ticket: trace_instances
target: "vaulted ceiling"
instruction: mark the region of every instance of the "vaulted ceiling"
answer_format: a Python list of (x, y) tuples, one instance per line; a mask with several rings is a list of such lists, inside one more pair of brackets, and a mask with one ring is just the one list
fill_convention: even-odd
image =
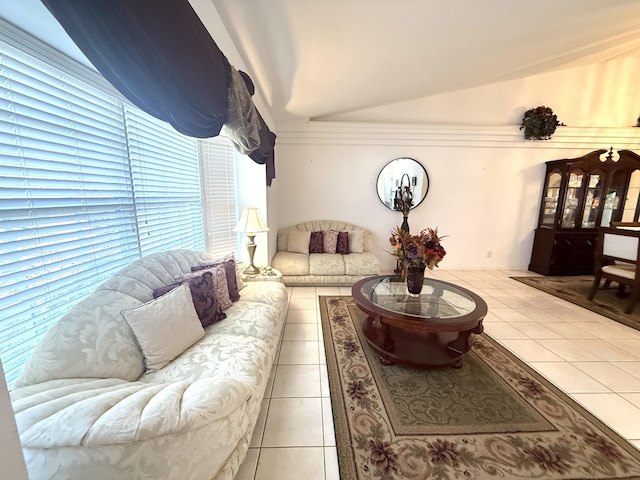
[[(531, 1), (493, 0), (189, 0), (217, 42), (222, 24), (240, 56), (245, 69), (252, 77), (271, 117), (277, 124), (303, 119), (328, 120), (345, 118), (366, 120), (368, 111), (449, 93), (564, 69), (629, 57), (640, 59), (640, 0), (541, 0)], [(82, 61), (83, 56), (39, 0), (0, 0), (0, 16)], [(216, 22), (201, 13), (203, 4), (216, 12)], [(626, 82), (638, 82), (635, 77)]]
[(621, 58), (640, 56), (640, 2), (636, 0), (541, 0), (531, 1), (495, 0), (267, 0), (208, 0), (214, 4), (277, 123), (297, 119), (331, 119), (363, 110), (563, 69)]

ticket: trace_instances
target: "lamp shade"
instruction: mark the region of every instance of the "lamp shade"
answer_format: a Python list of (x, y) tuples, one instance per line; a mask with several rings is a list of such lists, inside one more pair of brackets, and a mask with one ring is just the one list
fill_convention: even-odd
[(237, 232), (252, 233), (257, 233), (269, 231), (269, 229), (262, 218), (259, 209), (255, 207), (244, 208), (240, 219), (233, 231)]

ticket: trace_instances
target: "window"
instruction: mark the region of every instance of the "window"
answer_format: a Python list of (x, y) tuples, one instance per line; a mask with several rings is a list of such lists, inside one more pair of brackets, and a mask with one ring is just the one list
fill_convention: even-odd
[[(208, 207), (207, 235), (215, 238), (212, 252), (237, 251), (238, 236), (230, 230), (237, 219), (234, 155), (220, 139), (201, 141), (183, 136), (164, 123), (127, 104), (116, 92), (105, 87), (98, 75), (95, 83), (74, 72), (32, 55), (39, 52), (15, 47), (24, 44), (24, 38), (16, 44), (0, 25), (0, 155), (0, 351), (7, 381), (10, 387), (31, 352), (49, 326), (73, 305), (116, 271), (144, 254), (175, 248), (204, 249), (205, 241), (202, 202), (203, 193), (215, 192)], [(200, 156), (207, 173), (200, 176)]]
[(203, 179), (203, 198), (205, 222), (206, 250), (215, 255), (224, 255), (232, 251), (237, 253), (239, 249), (239, 235), (232, 230), (236, 225), (238, 217), (238, 211), (236, 175), (236, 153), (230, 141), (223, 136), (199, 141), (200, 156)]
[[(134, 107), (125, 105), (125, 118), (137, 219), (140, 248), (143, 255), (154, 252), (178, 248), (187, 248), (195, 250), (204, 250), (203, 220), (197, 140), (180, 134), (164, 122), (156, 119)], [(199, 233), (194, 236), (191, 232)]]

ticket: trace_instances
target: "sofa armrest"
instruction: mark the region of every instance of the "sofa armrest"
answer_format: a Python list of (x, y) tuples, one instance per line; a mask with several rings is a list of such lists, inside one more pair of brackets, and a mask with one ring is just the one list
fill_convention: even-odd
[(75, 379), (55, 380), (17, 389), (11, 392), (12, 402), (23, 448), (51, 448), (73, 446), (90, 446), (124, 444), (161, 436), (176, 434), (195, 429), (229, 416), (232, 411), (245, 408), (252, 391), (248, 385), (231, 378), (205, 378), (191, 383), (177, 382), (158, 384), (149, 384), (141, 382), (128, 382), (117, 379)]

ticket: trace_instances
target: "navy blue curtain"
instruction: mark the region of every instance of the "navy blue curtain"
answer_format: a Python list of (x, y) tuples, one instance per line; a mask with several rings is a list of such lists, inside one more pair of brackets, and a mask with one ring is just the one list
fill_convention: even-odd
[[(168, 122), (178, 131), (186, 135), (201, 138), (217, 136), (225, 122), (227, 110), (227, 88), (230, 77), (230, 65), (187, 0), (41, 0), (89, 60), (108, 81), (135, 105), (155, 117)], [(267, 184), (275, 177), (274, 162), (275, 137), (261, 118), (260, 147), (248, 155), (256, 162), (267, 165)]]

